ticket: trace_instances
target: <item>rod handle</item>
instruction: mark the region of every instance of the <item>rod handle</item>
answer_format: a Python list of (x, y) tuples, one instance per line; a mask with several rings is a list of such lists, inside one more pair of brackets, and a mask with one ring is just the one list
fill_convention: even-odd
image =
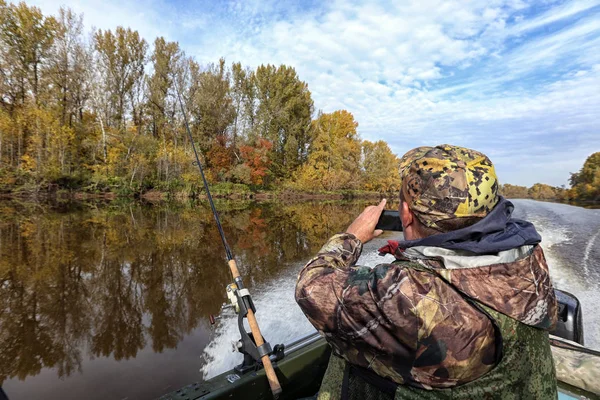
[(240, 277), (240, 275), (235, 259), (232, 259), (228, 261), (228, 264), (230, 268), (232, 275), (232, 276), (234, 280)]
[[(268, 354), (261, 358), (268, 381), (272, 392), (275, 399), (277, 399), (282, 391), (282, 389), (275, 372)], [(254, 313), (250, 308), (247, 315), (247, 319), (257, 347), (259, 347), (264, 344), (264, 341)]]
[[(282, 391), (282, 389), (270, 360), (269, 355), (264, 355), (261, 359), (271, 390), (275, 399), (277, 399)], [(246, 317), (256, 345), (258, 347), (264, 344), (264, 340), (254, 313), (252, 309), (248, 309), (247, 315)], [(240, 276), (235, 260), (231, 258), (228, 262), (234, 280)]]

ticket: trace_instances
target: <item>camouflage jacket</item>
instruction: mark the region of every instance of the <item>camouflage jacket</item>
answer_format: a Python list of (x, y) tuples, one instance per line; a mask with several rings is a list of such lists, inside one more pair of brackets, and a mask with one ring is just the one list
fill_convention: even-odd
[[(424, 389), (450, 388), (478, 379), (491, 370), (500, 360), (496, 322), (483, 308), (489, 308), (524, 324), (537, 328), (550, 329), (556, 321), (556, 302), (543, 252), (539, 246), (525, 246), (493, 255), (471, 257), (458, 251), (431, 247), (415, 247), (404, 250), (392, 247), (386, 250), (394, 253), (398, 261), (392, 264), (381, 264), (372, 269), (355, 265), (363, 246), (351, 233), (333, 236), (300, 273), (296, 289), (296, 300), (313, 325), (321, 332), (336, 352), (352, 364), (367, 368), (397, 383)], [(477, 307), (478, 302), (486, 307)]]

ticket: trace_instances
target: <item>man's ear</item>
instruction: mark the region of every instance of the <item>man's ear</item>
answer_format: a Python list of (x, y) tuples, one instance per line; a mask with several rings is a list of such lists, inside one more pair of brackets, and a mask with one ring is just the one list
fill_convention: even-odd
[(404, 230), (405, 230), (413, 224), (415, 218), (413, 213), (410, 209), (407, 202), (403, 201), (401, 204), (400, 216), (402, 225)]
[(403, 229), (404, 240), (412, 240), (420, 238), (417, 226), (417, 221), (415, 216), (411, 209), (409, 208), (408, 203), (403, 201), (401, 203), (400, 216)]

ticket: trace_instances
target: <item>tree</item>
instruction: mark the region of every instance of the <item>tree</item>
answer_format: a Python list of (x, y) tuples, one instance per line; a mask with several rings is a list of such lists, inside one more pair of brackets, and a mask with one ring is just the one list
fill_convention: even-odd
[(92, 79), (92, 57), (91, 50), (85, 44), (83, 40), (83, 17), (74, 13), (70, 10), (61, 7), (58, 14), (56, 34), (49, 61), (48, 73), (51, 84), (51, 95), (56, 117), (62, 126), (70, 129), (72, 137), (61, 162), (61, 170), (65, 173), (70, 172), (82, 163), (86, 162), (89, 156), (84, 144), (90, 135), (89, 130), (84, 123), (84, 110), (89, 99)]
[(396, 155), (392, 153), (386, 142), (382, 141), (378, 141), (374, 143), (366, 140), (362, 142), (362, 155), (363, 185), (366, 190), (374, 190), (382, 192), (390, 192), (399, 190), (399, 175), (398, 171), (399, 165), (399, 160)]
[(308, 149), (312, 139), (310, 132), (310, 126), (313, 109), (313, 102), (306, 83), (299, 79), (294, 68), (283, 65), (276, 67), (272, 65), (261, 65), (257, 69), (253, 78), (258, 103), (254, 128), (257, 134), (273, 143), (272, 170), (276, 178), (287, 178), (302, 164), (306, 161), (308, 154)]
[(504, 197), (513, 199), (524, 198), (530, 198), (530, 194), (528, 188), (524, 186), (513, 185), (509, 184), (505, 184), (500, 187), (500, 192)]
[(57, 23), (54, 17), (44, 17), (39, 8), (35, 7), (28, 7), (23, 1), (17, 5), (2, 2), (0, 14), (0, 39), (6, 47), (5, 51), (7, 56), (15, 63), (8, 71), (3, 71), (18, 89), (18, 102), (23, 105), (29, 88), (32, 93), (34, 102), (38, 104), (42, 74), (53, 43), (57, 27)]
[(234, 110), (229, 92), (229, 75), (225, 67), (225, 59), (220, 59), (218, 65), (210, 64), (205, 71), (201, 71), (197, 67), (191, 69), (192, 77), (191, 90), (191, 114), (198, 136), (198, 140), (200, 147), (203, 152), (207, 152), (214, 146), (220, 145), (217, 141), (218, 139), (222, 143), (227, 135), (227, 129), (234, 119)]
[[(10, 135), (0, 137), (0, 141), (5, 142), (3, 147), (10, 150), (10, 164), (19, 166), (30, 138), (30, 127), (24, 124), (25, 110), (30, 95), (36, 108), (40, 103), (40, 96), (45, 88), (47, 82), (44, 74), (57, 27), (56, 20), (52, 17), (44, 17), (39, 8), (35, 7), (29, 7), (23, 2), (16, 5), (0, 1), (0, 65), (1, 85), (0, 103), (13, 121)], [(33, 121), (39, 126), (40, 121)]]
[(548, 185), (540, 183), (535, 183), (529, 190), (529, 197), (536, 200), (553, 200), (557, 198), (554, 188)]
[(148, 95), (148, 106), (151, 119), (151, 130), (154, 137), (160, 138), (164, 141), (165, 130), (169, 124), (173, 124), (172, 118), (174, 113), (170, 109), (176, 104), (169, 104), (169, 93), (172, 87), (177, 64), (183, 55), (177, 42), (168, 42), (162, 37), (158, 37), (154, 43), (154, 52), (151, 58), (153, 69), (153, 75), (147, 79)]
[(273, 144), (265, 139), (258, 139), (254, 146), (245, 145), (240, 147), (241, 158), (244, 162), (241, 167), (247, 171), (248, 177), (248, 181), (241, 183), (250, 183), (254, 185), (262, 185), (267, 174), (271, 161), (269, 158), (269, 153), (273, 145)]
[(570, 181), (572, 187), (569, 191), (569, 197), (578, 200), (596, 200), (600, 199), (600, 152), (597, 152), (590, 155), (586, 160), (583, 166), (578, 173), (572, 173)]
[(131, 100), (134, 89), (143, 82), (144, 70), (148, 45), (146, 41), (140, 37), (138, 31), (133, 31), (129, 28), (117, 27), (115, 33), (109, 30), (105, 31), (100, 30), (95, 33), (94, 37), (102, 81), (102, 87), (109, 95), (110, 101), (107, 105), (109, 109), (105, 111), (108, 125), (117, 128), (120, 132), (124, 132), (126, 114), (128, 110), (127, 103), (128, 96), (134, 113), (136, 104)]
[(359, 184), (361, 149), (357, 131), (358, 124), (351, 113), (345, 110), (341, 110), (328, 114), (319, 114), (318, 118), (311, 124), (310, 134), (314, 139), (311, 145), (307, 161), (298, 174), (297, 185), (302, 189), (322, 190), (355, 189)]

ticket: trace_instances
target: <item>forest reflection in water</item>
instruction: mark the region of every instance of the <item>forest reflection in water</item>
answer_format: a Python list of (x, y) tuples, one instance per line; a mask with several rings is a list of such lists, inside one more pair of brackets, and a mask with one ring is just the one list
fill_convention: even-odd
[[(217, 314), (225, 297), (224, 286), (231, 281), (220, 239), (207, 204), (156, 206), (138, 204), (104, 205), (81, 203), (46, 205), (5, 201), (0, 204), (0, 303), (0, 379), (12, 399), (36, 396), (71, 398), (64, 391), (75, 376), (82, 387), (98, 386), (98, 379), (111, 386), (102, 375), (87, 376), (86, 366), (98, 358), (106, 358), (123, 363), (132, 362), (140, 352), (151, 350), (157, 354), (176, 347), (186, 336), (196, 335), (199, 327), (205, 337), (211, 334), (207, 322), (209, 314)], [(315, 253), (329, 236), (343, 230), (364, 207), (366, 202), (306, 202), (289, 204), (221, 201), (217, 204), (227, 238), (236, 256), (247, 287), (267, 281)], [(125, 394), (116, 388), (108, 392), (120, 398), (148, 398), (159, 396), (161, 391), (186, 382), (173, 382), (166, 378), (158, 382), (145, 382), (143, 388), (129, 388)], [(195, 369), (184, 374), (199, 380), (201, 344), (199, 340), (193, 355), (177, 352), (161, 359), (154, 368), (177, 370), (181, 358), (192, 357), (196, 360)], [(49, 378), (35, 382), (33, 377), (49, 370), (65, 384), (48, 385)], [(88, 397), (107, 398), (106, 393), (99, 392)], [(153, 366), (143, 366), (141, 373)]]

